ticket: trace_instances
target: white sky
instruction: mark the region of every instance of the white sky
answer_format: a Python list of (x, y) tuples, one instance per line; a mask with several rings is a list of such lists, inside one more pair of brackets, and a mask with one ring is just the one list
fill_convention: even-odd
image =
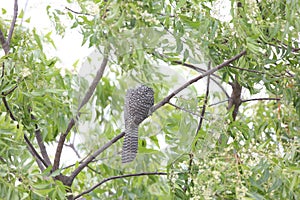
[[(59, 57), (61, 60), (61, 67), (65, 68), (72, 69), (72, 66), (77, 59), (82, 59), (89, 55), (90, 51), (86, 46), (83, 47), (81, 46), (82, 38), (81, 34), (76, 30), (66, 29), (65, 37), (61, 38), (60, 36), (55, 34), (55, 29), (53, 25), (47, 15), (46, 6), (51, 5), (52, 8), (58, 9), (65, 12), (65, 5), (59, 1), (55, 0), (42, 1), (40, 0), (19, 0), (18, 3), (19, 6), (18, 13), (20, 13), (22, 9), (24, 12), (24, 18), (23, 25), (31, 28), (35, 27), (37, 29), (37, 33), (47, 33), (52, 31), (52, 38), (54, 41), (57, 48), (56, 50), (51, 49), (49, 52), (50, 55)], [(14, 1), (0, 0), (0, 9), (4, 8), (7, 12), (5, 16), (12, 17), (13, 11)], [(24, 21), (30, 17), (30, 25)]]

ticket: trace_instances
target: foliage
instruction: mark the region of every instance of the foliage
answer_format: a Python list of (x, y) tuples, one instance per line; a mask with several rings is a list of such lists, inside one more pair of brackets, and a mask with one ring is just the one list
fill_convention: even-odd
[[(167, 176), (147, 175), (110, 180), (84, 195), (87, 199), (115, 199), (123, 197), (129, 199), (300, 199), (300, 137), (300, 92), (299, 41), (300, 23), (298, 19), (300, 7), (299, 1), (228, 1), (230, 19), (226, 20), (215, 14), (221, 1), (155, 1), (88, 1), (65, 1), (68, 6), (64, 9), (53, 9), (49, 4), (47, 12), (55, 27), (58, 34), (62, 35), (69, 29), (81, 30), (83, 44), (95, 49), (103, 61), (108, 56), (109, 63), (88, 104), (79, 108), (98, 69), (92, 70), (87, 79), (65, 70), (63, 74), (57, 66), (59, 58), (49, 57), (45, 50), (46, 46), (55, 48), (55, 43), (51, 38), (51, 32), (44, 34), (36, 28), (29, 29), (19, 25), (24, 13), (20, 13), (10, 45), (10, 51), (1, 57), (0, 62), (2, 66), (0, 85), (2, 101), (0, 105), (0, 169), (0, 199), (42, 199), (47, 197), (53, 199), (73, 198), (102, 181), (116, 176), (157, 171), (167, 172)], [(245, 49), (247, 53), (211, 75), (208, 80), (186, 87), (156, 110), (140, 127), (139, 153), (134, 162), (123, 166), (120, 161), (121, 140), (117, 141), (86, 165), (68, 185), (61, 175), (70, 177), (83, 163), (79, 161), (71, 166), (60, 167), (53, 171), (50, 166), (43, 166), (32, 151), (30, 143), (39, 153), (42, 149), (38, 140), (39, 131), (45, 144), (56, 143), (66, 132), (67, 140), (80, 134), (85, 140), (74, 147), (83, 155), (90, 155), (114, 139), (123, 129), (122, 111), (126, 89), (139, 83), (144, 83), (154, 88), (156, 103), (160, 102), (185, 82), (237, 55)], [(0, 29), (5, 37), (9, 33), (11, 21), (0, 17)], [(242, 87), (242, 97), (236, 94), (235, 83)], [(71, 118), (77, 126), (69, 129)], [(231, 85), (233, 89), (231, 96), (226, 93)], [(208, 93), (203, 92), (209, 83)], [(70, 8), (76, 5), (80, 11)], [(212, 104), (224, 100), (223, 104)]]

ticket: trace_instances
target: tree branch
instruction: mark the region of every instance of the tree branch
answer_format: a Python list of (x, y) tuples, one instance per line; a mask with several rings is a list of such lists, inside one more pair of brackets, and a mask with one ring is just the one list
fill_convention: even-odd
[(74, 197), (74, 200), (77, 199), (85, 194), (87, 194), (95, 189), (106, 182), (117, 179), (120, 179), (128, 177), (146, 176), (153, 175), (167, 175), (167, 173), (163, 172), (142, 172), (144, 173), (129, 174), (117, 176), (113, 176), (102, 180), (102, 181), (95, 185), (91, 188), (85, 191)]
[(233, 120), (235, 121), (236, 118), (238, 113), (239, 108), (242, 102), (241, 99), (242, 86), (235, 80), (234, 84), (232, 86), (232, 91), (231, 96), (228, 103), (228, 110), (230, 110), (233, 106), (234, 108), (234, 109), (232, 113)]
[[(47, 166), (50, 166), (51, 164), (50, 158), (49, 157), (44, 143), (43, 140), (41, 132), (37, 124), (35, 124), (35, 137), (39, 146), (41, 153), (43, 157), (43, 158), (47, 164)], [(31, 113), (31, 118), (32, 120), (36, 120), (35, 116), (32, 114)]]
[(65, 9), (75, 14), (84, 15), (93, 16), (91, 14), (87, 13), (86, 13), (75, 11), (67, 7), (65, 7)]
[(282, 99), (280, 98), (254, 98), (252, 99), (242, 100), (241, 102), (243, 103), (251, 101), (255, 101), (270, 100), (275, 100), (279, 101)]
[(209, 107), (214, 106), (219, 104), (224, 103), (229, 101), (229, 97), (228, 99), (218, 102), (214, 103), (209, 105)]
[(35, 136), (40, 149), (42, 155), (44, 159), (47, 164), (47, 166), (50, 166), (51, 164), (50, 158), (49, 157), (44, 143), (43, 140), (40, 129), (39, 128), (37, 124), (35, 124)]
[(178, 106), (170, 102), (168, 102), (168, 104), (176, 108), (177, 109), (181, 110), (196, 116), (201, 117), (199, 114), (195, 113), (184, 108)]
[[(95, 77), (84, 97), (77, 110), (76, 119), (78, 118), (80, 114), (79, 112), (82, 107), (88, 102), (95, 90), (99, 82), (102, 77), (106, 66), (108, 61), (108, 58), (106, 53), (104, 53), (104, 57), (101, 65), (97, 72)], [(66, 133), (61, 134), (56, 150), (55, 159), (54, 157), (53, 171), (57, 170), (59, 167), (60, 159), (61, 155), (65, 140), (70, 131), (75, 124), (75, 122), (74, 118), (72, 118), (69, 123), (66, 131), (64, 132)]]
[[(195, 137), (197, 137), (198, 133), (200, 130), (202, 126), (204, 116), (208, 100), (209, 92), (210, 79), (210, 75), (208, 75), (207, 78), (207, 84), (205, 98), (204, 103), (202, 107), (201, 116), (199, 120), (199, 122), (196, 133)], [(211, 64), (209, 61), (208, 70), (210, 70), (210, 64)], [(197, 140), (195, 143), (195, 147), (197, 144)]]
[(76, 168), (70, 176), (71, 182), (72, 182), (77, 175), (91, 162), (100, 154), (109, 147), (125, 135), (125, 132), (122, 132), (122, 133), (118, 135), (104, 145), (96, 151), (84, 161)]
[[(259, 74), (265, 74), (270, 76), (273, 77), (281, 78), (282, 77), (286, 75), (284, 74), (282, 74), (278, 75), (265, 72), (256, 70), (247, 69), (239, 67), (233, 66), (232, 65), (229, 67), (233, 68), (238, 69), (240, 70), (249, 72)], [(294, 76), (289, 76), (292, 77)]]
[(3, 33), (0, 29), (0, 41), (3, 49), (5, 53), (5, 55), (7, 55), (9, 51), (9, 46), (6, 39), (5, 38)]
[(74, 145), (74, 143), (69, 143), (71, 144), (64, 144), (65, 146), (71, 148), (79, 159), (81, 158), (80, 154), (79, 153), (76, 149)]
[(153, 112), (158, 109), (164, 105), (169, 102), (169, 100), (181, 91), (193, 83), (196, 82), (204, 77), (214, 73), (215, 72), (221, 69), (226, 66), (227, 66), (234, 61), (238, 59), (244, 55), (246, 54), (246, 49), (235, 56), (221, 64), (214, 68), (198, 76), (184, 84), (176, 90), (166, 97), (161, 101), (155, 105), (151, 108), (151, 112)]
[[(10, 108), (6, 99), (4, 95), (2, 98), (2, 102), (3, 101), (5, 107), (9, 114), (11, 119), (14, 121), (16, 121), (16, 119)], [(3, 93), (2, 94), (3, 96)]]
[(10, 44), (11, 40), (15, 25), (18, 12), (18, 4), (17, 0), (15, 0), (14, 3), (14, 13), (10, 28), (9, 30), (8, 37), (6, 40), (3, 33), (0, 29), (0, 41), (3, 49), (5, 53), (6, 56), (9, 52), (10, 48)]
[[(24, 133), (24, 139), (28, 146), (30, 151), (35, 158), (36, 158), (38, 163), (39, 163), (39, 161), (43, 163), (43, 164), (47, 169), (48, 165), (47, 164), (43, 159), (38, 153), (35, 149), (26, 135)], [(39, 164), (39, 166), (42, 171), (44, 170)]]
[(18, 12), (18, 1), (16, 0), (14, 2), (14, 13), (13, 20), (12, 20), (8, 36), (7, 41), (9, 47), (10, 45), (10, 44), (13, 33), (16, 22), (16, 20)]

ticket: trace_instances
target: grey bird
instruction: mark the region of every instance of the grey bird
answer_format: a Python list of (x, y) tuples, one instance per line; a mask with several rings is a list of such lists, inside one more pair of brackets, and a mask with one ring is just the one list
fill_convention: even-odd
[(144, 85), (139, 86), (128, 90), (126, 94), (125, 101), (124, 109), (125, 129), (125, 137), (123, 145), (122, 154), (122, 163), (126, 163), (130, 162), (134, 160), (136, 156), (138, 147), (138, 128), (139, 124), (147, 118), (149, 113), (150, 108), (154, 105), (154, 93), (153, 89)]

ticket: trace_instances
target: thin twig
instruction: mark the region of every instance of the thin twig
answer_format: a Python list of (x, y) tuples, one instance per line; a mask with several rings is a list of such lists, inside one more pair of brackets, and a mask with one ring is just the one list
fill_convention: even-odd
[(7, 55), (9, 51), (9, 46), (6, 39), (5, 38), (3, 33), (0, 28), (0, 41), (3, 49), (5, 53), (5, 55)]
[[(190, 64), (179, 61), (173, 61), (174, 63), (179, 64), (183, 66), (187, 67), (196, 71), (200, 73), (206, 72), (206, 70), (200, 68)], [(227, 92), (221, 84), (221, 83), (216, 80), (212, 77), (210, 77), (211, 80), (217, 84), (219, 88), (223, 91), (227, 98), (229, 98), (229, 94)], [(219, 76), (215, 74), (211, 74), (211, 76), (213, 76), (221, 80), (223, 79)], [(231, 86), (231, 83), (227, 83), (230, 84)]]
[(87, 13), (86, 13), (75, 11), (67, 7), (65, 7), (65, 9), (73, 13), (81, 15), (85, 15), (92, 16), (91, 14)]
[(102, 181), (95, 185), (91, 188), (85, 191), (74, 197), (74, 200), (77, 199), (85, 194), (87, 194), (92, 191), (106, 182), (117, 179), (120, 179), (128, 177), (146, 176), (153, 175), (167, 175), (167, 173), (163, 172), (142, 172), (144, 173), (129, 174), (117, 176), (113, 176), (102, 180)]
[(247, 69), (239, 67), (233, 66), (231, 64), (230, 68), (240, 69), (238, 70), (240, 70), (249, 72), (259, 74), (266, 74), (272, 77), (275, 77), (280, 78), (284, 76), (284, 74), (280, 75), (272, 74), (266, 72), (255, 70)]
[[(203, 69), (198, 67), (191, 64), (180, 61), (172, 61), (172, 63), (173, 63), (187, 67), (196, 71), (200, 73), (203, 73), (207, 71)], [(223, 79), (219, 76), (215, 74), (211, 74), (211, 76), (213, 76), (219, 79), (220, 80), (221, 80)], [(164, 56), (163, 54), (162, 56)]]
[[(203, 107), (202, 105), (201, 117), (200, 117), (196, 133), (196, 136), (194, 137), (197, 137), (198, 133), (200, 130), (202, 126), (203, 121), (203, 117), (204, 117), (207, 104), (208, 100), (209, 93), (210, 79), (210, 75), (208, 75), (207, 78), (207, 84), (205, 97)], [(208, 65), (208, 70), (210, 70), (210, 63), (211, 65), (210, 61)], [(195, 143), (195, 147), (197, 144), (197, 140)]]
[[(47, 164), (47, 166), (50, 166), (51, 164), (51, 162), (46, 149), (42, 136), (39, 126), (36, 123), (35, 126), (35, 137), (39, 146), (41, 153), (43, 157), (43, 158)], [(35, 121), (36, 119), (34, 115), (32, 113), (31, 115), (31, 119)], [(30, 111), (31, 113), (31, 108)]]
[(177, 109), (181, 110), (196, 116), (198, 117), (202, 117), (200, 115), (191, 111), (184, 108), (178, 106), (170, 102), (168, 102), (168, 104), (176, 108)]
[[(3, 101), (5, 107), (9, 114), (11, 119), (14, 121), (16, 121), (16, 119), (10, 108), (6, 99), (4, 95), (2, 98), (2, 102)], [(2, 94), (3, 96), (3, 93)]]
[(286, 69), (286, 73), (289, 74), (290, 77), (295, 77), (295, 75), (290, 72), (287, 70)]
[(209, 107), (214, 106), (219, 104), (224, 103), (229, 101), (229, 99), (228, 99), (218, 102), (208, 105)]
[(176, 90), (171, 93), (171, 94), (166, 97), (161, 101), (151, 108), (151, 112), (153, 112), (164, 105), (169, 102), (169, 100), (181, 91), (193, 83), (196, 82), (204, 77), (214, 73), (215, 72), (221, 69), (226, 66), (227, 66), (234, 61), (238, 59), (244, 55), (246, 54), (246, 49), (235, 56), (221, 64), (214, 68), (198, 76), (193, 79), (192, 79), (184, 84)]
[(295, 52), (300, 51), (300, 48), (292, 48), (292, 52)]
[[(88, 154), (82, 159), (78, 162), (80, 164), (84, 162), (84, 160), (85, 160), (89, 157), (90, 153)], [(76, 163), (68, 165), (69, 166), (62, 167), (62, 169), (67, 169), (76, 165), (77, 163), (76, 161)]]
[[(84, 97), (77, 110), (76, 119), (78, 118), (80, 114), (79, 112), (82, 107), (88, 102), (95, 90), (99, 82), (103, 75), (105, 68), (107, 64), (108, 60), (107, 54), (105, 52), (104, 57), (102, 63), (94, 79)], [(72, 118), (69, 123), (66, 131), (64, 132), (66, 133), (61, 134), (59, 140), (56, 150), (55, 159), (54, 157), (53, 171), (57, 170), (59, 167), (60, 159), (61, 155), (65, 140), (70, 131), (75, 124), (75, 122), (74, 118)]]
[(251, 99), (248, 99), (240, 101), (243, 103), (251, 101), (255, 101), (270, 100), (274, 100), (279, 101), (282, 99), (280, 98), (255, 98)]
[(81, 157), (79, 153), (75, 148), (74, 144), (72, 143), (68, 144), (63, 144), (66, 146), (72, 149), (78, 158), (80, 159)]
[(88, 168), (95, 173), (101, 175), (99, 174), (103, 174), (102, 173), (94, 169), (88, 165), (87, 164), (87, 168)]
[[(35, 149), (26, 135), (24, 133), (24, 139), (27, 144), (31, 150), (34, 157), (38, 157), (36, 158), (41, 161), (46, 168), (49, 166), (47, 164), (43, 159), (38, 153)], [(42, 168), (41, 170), (43, 171)]]
[(4, 97), (5, 96), (6, 96), (12, 93), (18, 86), (19, 85), (15, 85), (14, 87), (5, 93), (4, 92), (2, 93)]

